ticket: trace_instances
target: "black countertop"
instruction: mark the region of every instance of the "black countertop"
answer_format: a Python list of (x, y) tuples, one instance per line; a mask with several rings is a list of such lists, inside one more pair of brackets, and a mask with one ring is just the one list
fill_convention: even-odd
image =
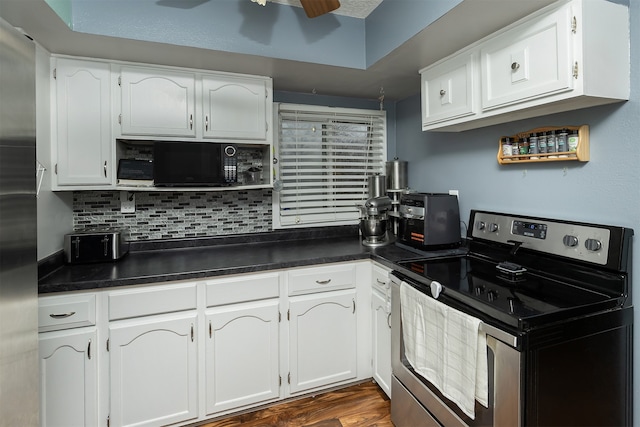
[(283, 232), (266, 233), (262, 236), (240, 236), (228, 238), (194, 239), (174, 242), (164, 241), (132, 243), (130, 252), (118, 261), (104, 263), (60, 265), (40, 277), (39, 284), (39, 294), (83, 290), (90, 290), (113, 287), (170, 281), (199, 279), (223, 275), (254, 272), (319, 264), (368, 259), (372, 259), (393, 269), (396, 261), (421, 257), (420, 255), (392, 244), (377, 248), (369, 248), (362, 245), (360, 237), (351, 228), (346, 232), (323, 231), (321, 238), (317, 232), (308, 233), (302, 232), (291, 233)]

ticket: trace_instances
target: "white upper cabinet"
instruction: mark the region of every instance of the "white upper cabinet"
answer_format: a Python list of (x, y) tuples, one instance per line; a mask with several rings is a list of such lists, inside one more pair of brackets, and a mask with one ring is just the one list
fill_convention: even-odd
[(196, 78), (194, 73), (132, 67), (122, 67), (119, 83), (121, 87), (121, 135), (179, 136), (192, 138), (196, 136), (195, 114), (195, 86)]
[(476, 64), (473, 53), (464, 53), (450, 60), (421, 73), (422, 88), (423, 116), (424, 123), (431, 124), (454, 118), (467, 116), (475, 114), (475, 86), (477, 86), (475, 70)]
[(514, 28), (488, 41), (480, 50), (482, 85), (482, 109), (485, 110), (572, 89), (570, 46), (570, 8), (563, 8), (556, 13), (549, 15), (522, 27)]
[(422, 78), (422, 130), (461, 131), (516, 120), (628, 100), (630, 91), (629, 30), (629, 7), (604, 0), (573, 0), (557, 2), (487, 37), (420, 71)]
[(267, 115), (268, 87), (265, 78), (237, 77), (221, 75), (212, 77), (203, 77), (203, 91), (204, 125), (203, 134), (205, 138), (235, 139), (246, 140), (266, 140), (268, 130)]
[(129, 139), (179, 139), (192, 140), (271, 143), (270, 126), (272, 119), (272, 80), (267, 77), (225, 73), (185, 71), (179, 69), (121, 66), (118, 81), (121, 90), (115, 96), (120, 98), (119, 126), (115, 133)]
[(53, 133), (52, 162), (54, 164), (53, 189), (71, 189), (76, 188), (87, 189), (112, 185), (114, 181), (112, 159), (113, 144), (111, 138), (111, 115), (110, 66), (106, 63), (58, 58), (54, 58), (52, 62), (54, 81), (53, 86), (56, 109), (52, 112)]

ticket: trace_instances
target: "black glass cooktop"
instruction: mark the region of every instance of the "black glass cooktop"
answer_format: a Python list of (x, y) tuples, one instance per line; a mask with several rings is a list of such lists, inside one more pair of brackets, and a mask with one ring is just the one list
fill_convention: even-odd
[(409, 278), (408, 282), (430, 295), (428, 284), (433, 280), (438, 281), (444, 288), (441, 299), (453, 306), (450, 299), (460, 302), (492, 318), (522, 330), (538, 325), (580, 314), (614, 307), (619, 303), (613, 296), (587, 289), (530, 271), (520, 272), (517, 276), (506, 274), (496, 269), (497, 263), (468, 256), (463, 256), (443, 259), (426, 259), (402, 261), (397, 264), (402, 267)]

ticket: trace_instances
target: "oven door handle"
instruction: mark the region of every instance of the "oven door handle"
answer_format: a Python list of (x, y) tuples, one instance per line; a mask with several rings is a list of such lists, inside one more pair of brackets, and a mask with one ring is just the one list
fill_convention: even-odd
[[(436, 301), (440, 295), (445, 292), (445, 288), (440, 282), (436, 281), (431, 281), (429, 284), (431, 295)], [(403, 280), (398, 277), (391, 273), (390, 272), (389, 277), (391, 281), (399, 286)]]

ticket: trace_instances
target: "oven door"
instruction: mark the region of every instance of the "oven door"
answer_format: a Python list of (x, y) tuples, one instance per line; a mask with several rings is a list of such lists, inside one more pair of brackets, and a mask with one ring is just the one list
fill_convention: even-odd
[(392, 303), (391, 320), (392, 372), (393, 370), (391, 413), (392, 421), (396, 427), (413, 427), (437, 425), (454, 426), (522, 426), (521, 365), (521, 353), (516, 350), (517, 338), (483, 322), (482, 327), (487, 336), (489, 407), (485, 407), (476, 402), (475, 419), (468, 418), (455, 404), (445, 397), (431, 384), (424, 378), (415, 372), (405, 357), (402, 332), (400, 293), (400, 279), (392, 274)]

